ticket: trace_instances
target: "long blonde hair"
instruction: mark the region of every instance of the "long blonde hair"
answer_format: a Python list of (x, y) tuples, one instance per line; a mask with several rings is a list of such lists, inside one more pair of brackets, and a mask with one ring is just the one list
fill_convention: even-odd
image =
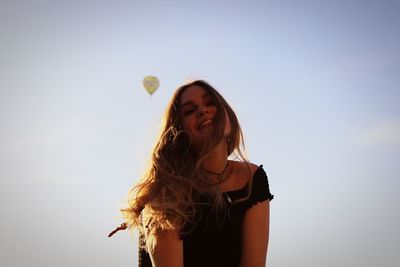
[[(130, 190), (128, 200), (128, 208), (120, 209), (129, 229), (138, 228), (141, 233), (146, 235), (146, 248), (153, 248), (156, 240), (155, 236), (159, 230), (173, 230), (181, 234), (183, 233), (183, 226), (187, 223), (193, 222), (196, 209), (196, 200), (199, 194), (207, 193), (211, 196), (213, 209), (221, 210), (224, 206), (221, 194), (214, 184), (209, 184), (205, 179), (205, 171), (201, 168), (202, 163), (213, 150), (223, 139), (227, 138), (228, 156), (247, 161), (242, 152), (244, 148), (243, 135), (237, 118), (233, 110), (221, 95), (210, 85), (206, 81), (198, 80), (180, 86), (172, 96), (164, 115), (160, 135), (153, 150), (150, 163), (140, 182)], [(205, 141), (201, 149), (193, 150), (190, 137), (181, 127), (180, 103), (183, 92), (192, 85), (200, 86), (209, 93), (214, 100), (218, 111), (216, 115), (214, 131), (209, 140)], [(228, 137), (224, 136), (225, 120), (229, 119), (231, 126), (231, 131)], [(225, 115), (224, 108), (228, 118)]]

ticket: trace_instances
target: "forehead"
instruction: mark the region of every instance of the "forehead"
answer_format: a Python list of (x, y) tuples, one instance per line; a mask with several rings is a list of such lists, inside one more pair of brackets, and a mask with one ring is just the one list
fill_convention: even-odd
[(192, 85), (185, 89), (186, 90), (182, 93), (181, 98), (180, 105), (181, 105), (189, 101), (193, 101), (202, 99), (208, 93), (207, 90), (200, 86), (196, 85)]

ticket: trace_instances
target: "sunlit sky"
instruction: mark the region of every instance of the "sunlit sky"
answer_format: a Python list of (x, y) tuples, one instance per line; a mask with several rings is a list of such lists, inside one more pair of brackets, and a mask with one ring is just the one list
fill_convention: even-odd
[[(268, 267), (400, 266), (399, 246), (400, 162), (400, 1), (377, 1), (334, 0), (322, 1), (168, 1), (9, 1), (0, 2), (0, 212), (0, 266), (137, 266), (137, 240), (127, 232), (120, 232), (109, 240), (106, 234), (122, 222), (119, 212), (130, 186), (138, 180), (150, 155), (165, 107), (175, 88), (189, 79), (205, 79), (219, 90), (236, 111), (244, 132), (249, 161), (264, 165), (275, 198), (271, 203), (271, 222)], [(160, 88), (151, 96), (143, 89), (142, 80), (148, 74), (160, 78)]]

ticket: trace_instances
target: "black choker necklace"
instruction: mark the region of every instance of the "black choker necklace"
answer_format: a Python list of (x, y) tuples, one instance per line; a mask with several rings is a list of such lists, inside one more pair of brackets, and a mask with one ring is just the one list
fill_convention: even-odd
[(228, 161), (227, 161), (225, 166), (223, 170), (222, 171), (218, 173), (216, 172), (210, 171), (206, 169), (206, 173), (207, 172), (214, 175), (218, 176), (218, 180), (220, 180), (221, 181), (226, 170), (228, 166)]

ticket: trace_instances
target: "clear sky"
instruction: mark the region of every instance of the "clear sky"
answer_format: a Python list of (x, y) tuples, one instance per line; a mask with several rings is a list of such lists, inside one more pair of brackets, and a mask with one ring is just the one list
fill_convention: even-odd
[[(271, 204), (271, 227), (268, 267), (400, 266), (399, 245), (400, 205), (400, 2), (385, 0), (290, 1), (286, 0), (256, 1), (39, 1), (6, 0), (0, 2), (0, 212), (0, 266), (136, 266), (137, 252), (136, 239), (124, 231), (108, 240), (107, 233), (122, 222), (119, 211), (130, 186), (134, 184), (143, 170), (159, 126), (161, 115), (174, 89), (188, 79), (205, 79), (217, 88), (233, 106), (243, 127), (249, 157), (252, 162), (263, 165), (269, 176), (271, 190), (275, 197)], [(156, 75), (161, 81), (160, 89), (150, 97), (140, 84), (145, 75)]]

